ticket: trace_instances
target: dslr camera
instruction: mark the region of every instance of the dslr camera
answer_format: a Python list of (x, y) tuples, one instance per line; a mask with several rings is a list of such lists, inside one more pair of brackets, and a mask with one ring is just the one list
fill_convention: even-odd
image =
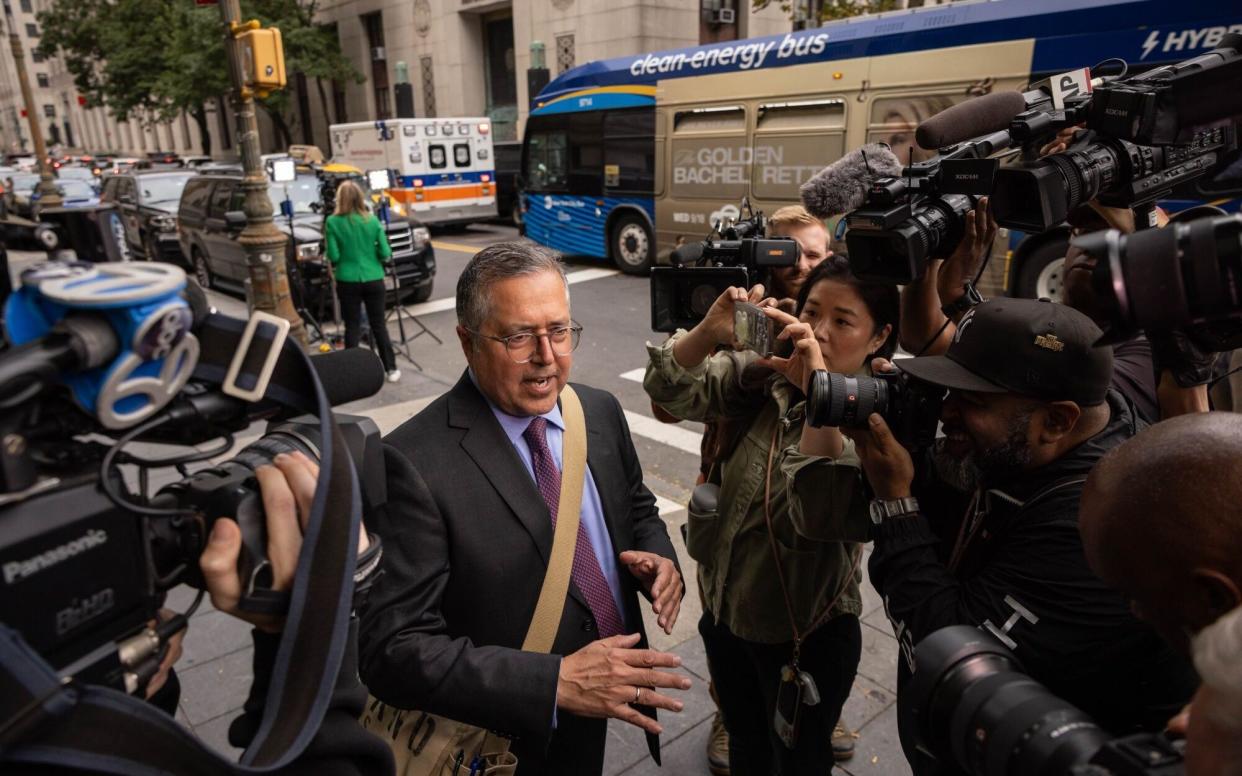
[(682, 245), (671, 254), (672, 267), (654, 267), (651, 272), (651, 327), (653, 331), (673, 332), (680, 328), (689, 329), (701, 321), (718, 297), (730, 286), (749, 288), (764, 280), (769, 268), (795, 265), (800, 257), (800, 247), (791, 237), (770, 238), (766, 236), (767, 222), (762, 212), (752, 210), (747, 198), (742, 198), (740, 218), (731, 222), (718, 222), (703, 242)]
[(912, 733), (917, 749), (943, 763), (953, 764), (972, 776), (1172, 776), (1183, 773), (1183, 756), (1179, 745), (1159, 734), (1140, 734), (1119, 738), (1110, 736), (1081, 711), (1056, 696), (1024, 673), (1018, 658), (988, 631), (960, 624), (939, 630), (922, 640), (914, 650), (915, 669), (898, 703), (898, 714), (903, 736)]
[(913, 451), (927, 449), (934, 441), (945, 389), (917, 379), (897, 368), (894, 372), (880, 373), (875, 376), (849, 375), (819, 370), (812, 375), (807, 398), (807, 418), (811, 426), (821, 427), (867, 428), (867, 418), (873, 413), (880, 414), (903, 446)]
[[(157, 670), (168, 639), (186, 624), (190, 611), (151, 628), (168, 590), (183, 583), (205, 590), (198, 562), (216, 520), (236, 519), (244, 540), (238, 564), (243, 590), (241, 609), (281, 616), (289, 607), (289, 593), (272, 590), (265, 518), (254, 472), (280, 453), (299, 451), (319, 461), (331, 419), (305, 415), (316, 403), (295, 393), (302, 387), (281, 354), (289, 322), (256, 313), (248, 325), (216, 315), (194, 315), (186, 299), (186, 275), (177, 267), (160, 263), (91, 264), (80, 262), (50, 262), (25, 270), (4, 311), (11, 344), (0, 357), (0, 569), (0, 617), (63, 679), (140, 693)], [(386, 500), (379, 430), (369, 418), (337, 416), (367, 507)], [(258, 420), (270, 420), (266, 434), (223, 462), (211, 463), (234, 448), (234, 436)], [(181, 447), (180, 454), (155, 459), (153, 445)], [(269, 384), (290, 399), (284, 404), (263, 398)], [(232, 358), (227, 376), (218, 364)], [(324, 391), (311, 376), (313, 391)], [(330, 611), (315, 615), (332, 621)]]

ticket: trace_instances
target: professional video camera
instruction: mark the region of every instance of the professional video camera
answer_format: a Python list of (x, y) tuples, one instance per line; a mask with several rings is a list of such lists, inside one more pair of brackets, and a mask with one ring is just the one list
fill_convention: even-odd
[(879, 178), (872, 183), (865, 204), (846, 215), (849, 260), (853, 273), (861, 279), (900, 284), (907, 284), (922, 276), (929, 259), (948, 257), (965, 234), (964, 216), (977, 205), (979, 197), (990, 194), (999, 162), (986, 157), (1008, 145), (1009, 137), (1003, 132), (947, 148), (937, 157), (904, 168), (902, 177)]
[(1181, 328), (1205, 352), (1222, 352), (1242, 347), (1242, 214), (1190, 221), (1125, 235), (1114, 229), (1076, 237), (1072, 243), (1098, 260), (1092, 278), (1098, 297), (1107, 303), (1110, 318), (1106, 332), (1107, 341), (1123, 341), (1140, 330), (1160, 332)]
[(847, 375), (820, 370), (812, 374), (807, 401), (808, 422), (815, 427), (867, 428), (867, 418), (873, 413), (880, 413), (899, 441), (910, 450), (926, 449), (933, 444), (945, 389), (919, 380), (902, 371), (897, 367), (896, 371), (878, 374), (873, 377), (862, 375)]
[(944, 627), (922, 640), (915, 649), (915, 670), (899, 701), (898, 713), (902, 730), (912, 733), (919, 749), (935, 759), (953, 764), (973, 776), (1169, 776), (1182, 773), (1182, 749), (1162, 735), (1144, 733), (1115, 739), (1096, 725), (1087, 715), (1054, 695), (1025, 674), (1018, 659), (992, 634), (968, 625)]
[[(308, 534), (321, 526), (334, 542), (358, 514), (348, 507), (356, 471), (362, 478), (362, 502), (374, 508), (386, 499), (379, 431), (367, 417), (331, 416), (328, 403), (364, 398), (382, 386), (382, 370), (372, 355), (359, 350), (331, 354), (331, 368), (317, 369), (292, 342), (284, 349), (289, 322), (257, 312), (248, 324), (191, 307), (185, 275), (178, 267), (160, 263), (93, 264), (60, 261), (27, 268), (4, 310), (11, 346), (0, 357), (0, 572), (0, 616), (63, 679), (140, 693), (157, 669), (168, 638), (185, 626), (189, 612), (150, 628), (170, 588), (182, 583), (205, 589), (198, 561), (216, 519), (236, 519), (244, 541), (238, 566), (244, 589), (240, 607), (253, 612), (289, 616), (288, 630), (298, 627), (288, 592), (273, 592), (264, 514), (253, 471), (281, 452), (300, 451), (323, 464), (325, 499), (339, 513), (326, 518), (327, 506), (309, 517)], [(261, 418), (271, 420), (267, 433), (228, 460), (191, 473), (186, 466), (228, 453), (237, 433)], [(299, 611), (311, 604), (325, 640), (338, 617), (335, 593), (328, 591), (329, 602), (302, 597)], [(150, 443), (194, 448), (179, 456), (152, 459)], [(154, 496), (148, 487), (152, 469), (178, 470)], [(351, 575), (355, 560), (348, 546), (336, 560)], [(122, 476), (121, 464), (135, 465), (137, 478)], [(200, 447), (214, 438), (224, 440), (210, 450)]]
[[(1236, 118), (1242, 111), (1236, 85), (1242, 78), (1242, 34), (1225, 35), (1218, 47), (1202, 56), (1127, 78), (1111, 79), (1090, 93), (1067, 98), (1062, 111), (1038, 107), (1013, 117), (1009, 130), (1013, 142), (1023, 144), (1023, 161), (998, 171), (992, 203), (999, 225), (1038, 233), (1064, 221), (1069, 212), (1094, 198), (1106, 205), (1146, 211), (1149, 219), (1156, 200), (1171, 194), (1175, 188), (1218, 170), (1238, 148)], [(1086, 128), (1065, 151), (1038, 159), (1038, 150), (1060, 130), (1085, 123)]]
[(701, 320), (721, 293), (730, 286), (748, 288), (763, 280), (769, 268), (795, 265), (800, 257), (799, 245), (791, 238), (766, 238), (766, 220), (762, 212), (753, 211), (747, 198), (743, 198), (739, 218), (730, 222), (717, 222), (704, 241), (678, 247), (671, 256), (672, 267), (654, 267), (651, 272), (651, 327), (653, 331), (672, 332), (680, 328), (691, 328)]

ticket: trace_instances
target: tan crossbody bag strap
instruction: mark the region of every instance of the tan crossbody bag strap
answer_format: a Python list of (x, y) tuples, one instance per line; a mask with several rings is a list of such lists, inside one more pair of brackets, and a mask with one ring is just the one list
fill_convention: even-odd
[(522, 651), (550, 653), (562, 616), (570, 580), (578, 533), (587, 455), (586, 429), (581, 403), (571, 386), (566, 384), (560, 395), (562, 417), (565, 424), (562, 447), (562, 474), (558, 512), (549, 565), (542, 586), (535, 611), (522, 647)]

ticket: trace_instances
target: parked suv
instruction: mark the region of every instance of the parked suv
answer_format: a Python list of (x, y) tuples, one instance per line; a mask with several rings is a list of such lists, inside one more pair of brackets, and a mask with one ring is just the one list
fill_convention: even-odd
[[(216, 287), (241, 291), (248, 276), (247, 259), (238, 237), (246, 224), (240, 171), (194, 175), (185, 185), (178, 212), (178, 226), (181, 248), (202, 287)], [(301, 288), (294, 291), (312, 312), (318, 313), (320, 302), (330, 302), (325, 293), (328, 284), (323, 255), (322, 233), (326, 203), (341, 176), (327, 175), (313, 168), (300, 166), (296, 179), (287, 184), (269, 184), (268, 193), (274, 213), (274, 224), (291, 238), (285, 249), (291, 277), (301, 277)], [(403, 302), (428, 300), (432, 292), (436, 262), (428, 230), (420, 224), (395, 219), (386, 227), (398, 285), (397, 297)], [(292, 209), (292, 216), (281, 215), (281, 204), (286, 198), (286, 190)], [(365, 177), (346, 175), (368, 193)]]
[(120, 215), (126, 242), (130, 249), (150, 261), (161, 261), (191, 267), (182, 253), (177, 234), (177, 214), (182, 192), (188, 181), (196, 177), (192, 171), (132, 170), (124, 173), (111, 174), (105, 178), (101, 198), (102, 202), (114, 204)]

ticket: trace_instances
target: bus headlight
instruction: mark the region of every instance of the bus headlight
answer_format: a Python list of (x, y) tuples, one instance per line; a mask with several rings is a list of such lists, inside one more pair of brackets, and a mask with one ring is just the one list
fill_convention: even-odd
[(412, 229), (412, 241), (413, 247), (416, 251), (424, 249), (428, 244), (430, 240), (430, 231), (425, 227), (419, 226)]
[(318, 259), (321, 254), (321, 242), (308, 242), (297, 245), (297, 260), (307, 260)]

